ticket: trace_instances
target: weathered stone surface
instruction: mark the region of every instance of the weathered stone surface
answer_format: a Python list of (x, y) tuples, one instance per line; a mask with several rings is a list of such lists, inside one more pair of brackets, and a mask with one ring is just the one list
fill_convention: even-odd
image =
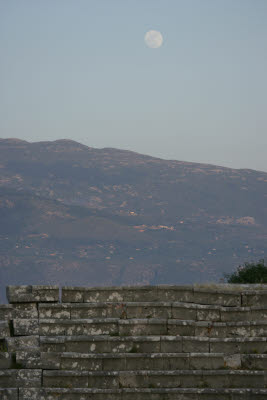
[(206, 288), (202, 288), (194, 287), (194, 302), (200, 304), (221, 305), (230, 307), (233, 306), (237, 306), (235, 307), (241, 306), (241, 295), (240, 293), (236, 293), (233, 291), (227, 291), (215, 289), (216, 290)]
[(251, 312), (250, 307), (222, 307), (220, 312), (221, 316), (221, 321), (223, 322), (236, 321), (251, 321)]
[[(61, 359), (61, 369), (68, 370), (91, 371), (133, 371), (142, 369), (143, 370), (179, 370), (183, 369), (187, 370), (192, 369), (216, 369), (223, 368), (230, 365), (230, 359), (224, 358), (223, 354), (197, 353), (154, 353), (150, 354), (144, 353), (124, 353), (92, 354), (70, 353), (62, 353), (60, 357)], [(236, 363), (233, 367), (237, 368)]]
[(158, 298), (157, 299), (158, 301), (177, 302), (186, 302), (193, 303), (194, 301), (194, 297), (193, 286), (191, 285), (178, 286), (166, 285), (160, 285), (156, 288), (158, 288), (157, 293)]
[(10, 303), (43, 302), (59, 302), (59, 287), (50, 285), (43, 286), (35, 285), (30, 285), (26, 286), (7, 286), (7, 298)]
[(173, 319), (184, 320), (191, 320), (196, 321), (197, 319), (197, 306), (196, 304), (192, 304), (180, 302), (173, 302), (172, 305), (172, 317)]
[(131, 302), (125, 304), (125, 317), (130, 318), (142, 319), (145, 318), (156, 318), (165, 319), (172, 318), (172, 303), (168, 302)]
[[(210, 345), (209, 338), (207, 337), (193, 337), (187, 336), (189, 337), (183, 337), (182, 340), (182, 350), (183, 352), (196, 353), (200, 352), (201, 353), (209, 353)], [(219, 353), (219, 351), (216, 352)]]
[(42, 304), (44, 303), (40, 303), (38, 307), (39, 313), (39, 318), (42, 319), (70, 319), (71, 317), (71, 310), (70, 305), (64, 304), (56, 304), (52, 303), (52, 304), (48, 303)]
[(241, 364), (243, 369), (262, 370), (267, 370), (267, 354), (243, 354), (239, 357), (241, 357)]
[(194, 336), (195, 334), (195, 329), (196, 323), (193, 321), (170, 320), (169, 320), (167, 325), (168, 329), (168, 334), (174, 336), (174, 335), (185, 336)]
[(73, 387), (80, 388), (84, 388), (88, 387), (88, 371), (78, 371), (80, 372), (74, 371), (43, 371), (43, 387), (71, 388)]
[(60, 364), (61, 353), (49, 353), (41, 352), (38, 350), (31, 350), (25, 351), (16, 351), (16, 361), (22, 368), (33, 369), (60, 369), (61, 362)]
[(257, 306), (255, 305), (267, 306), (267, 290), (260, 290), (262, 291), (256, 290), (254, 291), (252, 290), (248, 291), (246, 291), (242, 293), (242, 305), (245, 306)]
[(35, 335), (36, 336), (30, 336), (12, 337), (6, 338), (7, 347), (9, 352), (14, 352), (22, 350), (37, 348), (39, 347), (39, 336)]
[(221, 321), (221, 307), (209, 305), (209, 306), (202, 305), (198, 305), (197, 308), (197, 315), (196, 317), (197, 321)]
[(13, 319), (13, 306), (9, 304), (3, 304), (5, 305), (0, 305), (0, 321), (6, 320), (10, 320)]
[(45, 336), (68, 335), (66, 336), (81, 335), (109, 335), (118, 334), (118, 319), (96, 319), (80, 319), (75, 320), (59, 319), (41, 319), (39, 327), (40, 335)]
[(14, 335), (17, 336), (27, 336), (38, 335), (40, 334), (39, 325), (39, 320), (37, 319), (15, 319), (13, 322), (14, 331)]
[(88, 288), (76, 287), (71, 287), (63, 286), (62, 289), (62, 298), (61, 296), (62, 303), (83, 303), (84, 301), (84, 293), (87, 289)]
[(264, 400), (267, 394), (267, 306), (265, 302), (267, 286), (249, 285), (205, 285), (115, 287), (103, 288), (64, 288), (61, 303), (56, 299), (54, 288), (35, 286), (9, 287), (8, 292), (11, 304), (0, 307), (0, 388), (14, 389), (11, 398), (7, 397), (7, 391), (0, 390), (0, 398), (24, 400), (187, 400)]
[(12, 362), (11, 354), (7, 352), (1, 352), (0, 350), (0, 369), (6, 369), (11, 368)]
[(9, 337), (10, 335), (10, 330), (9, 326), (8, 321), (0, 321), (0, 338), (2, 338)]
[[(136, 388), (126, 389), (90, 389), (86, 388), (80, 389), (65, 389), (53, 388), (31, 389), (25, 388), (20, 390), (20, 400), (94, 400), (176, 400), (265, 400), (267, 393), (267, 389), (210, 389), (180, 388), (148, 389), (144, 388), (134, 389)], [(15, 400), (15, 398), (10, 399), (8, 397), (7, 400)]]
[(9, 388), (28, 387), (32, 387), (32, 388), (41, 386), (41, 379), (42, 371), (38, 369), (34, 370), (18, 369), (8, 369), (4, 370), (0, 370), (0, 388)]
[(41, 351), (54, 351), (61, 352), (59, 351), (86, 353), (106, 353), (113, 352), (111, 353), (128, 352), (144, 352), (148, 353), (155, 352), (160, 352), (160, 336), (136, 336), (126, 337), (112, 336), (108, 337), (99, 335), (100, 336), (64, 336), (48, 338), (50, 337), (41, 337), (40, 340)]
[(3, 400), (19, 400), (19, 396), (18, 389), (1, 389), (0, 387), (0, 399)]
[(119, 320), (118, 322), (119, 330), (119, 334), (122, 335), (136, 336), (143, 335), (167, 335), (167, 320), (163, 319), (156, 319), (152, 318), (150, 319), (141, 319)]
[(243, 337), (241, 338), (210, 338), (210, 352), (221, 352), (225, 354), (233, 354), (240, 353), (238, 354), (247, 353), (265, 353), (267, 350), (267, 343), (266, 338), (257, 337), (253, 338)]

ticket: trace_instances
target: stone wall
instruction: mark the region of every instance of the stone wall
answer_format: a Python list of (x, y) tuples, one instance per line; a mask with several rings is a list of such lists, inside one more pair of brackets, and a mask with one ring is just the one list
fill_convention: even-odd
[(149, 286), (92, 288), (62, 287), (62, 294), (57, 286), (8, 286), (7, 291), (8, 304), (0, 306), (0, 400), (11, 400), (149, 400), (262, 400), (267, 398), (267, 285), (191, 285), (187, 286)]

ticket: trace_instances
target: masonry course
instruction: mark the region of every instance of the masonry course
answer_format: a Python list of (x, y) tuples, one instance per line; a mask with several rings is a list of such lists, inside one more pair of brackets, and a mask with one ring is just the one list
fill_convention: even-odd
[(262, 400), (267, 398), (267, 285), (215, 285), (211, 285), (100, 287), (63, 287), (61, 291), (58, 286), (7, 286), (7, 297), (9, 304), (0, 305), (0, 400), (7, 400), (200, 400)]

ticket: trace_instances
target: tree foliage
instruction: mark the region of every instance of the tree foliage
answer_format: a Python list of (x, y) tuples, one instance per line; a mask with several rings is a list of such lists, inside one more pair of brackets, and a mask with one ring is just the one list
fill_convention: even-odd
[(239, 266), (236, 271), (231, 274), (225, 274), (225, 277), (228, 283), (236, 284), (240, 283), (241, 284), (252, 283), (250, 284), (261, 283), (267, 283), (267, 267), (264, 263), (264, 259), (261, 259), (263, 260), (259, 260), (257, 263), (251, 262), (253, 263), (245, 263), (244, 266)]

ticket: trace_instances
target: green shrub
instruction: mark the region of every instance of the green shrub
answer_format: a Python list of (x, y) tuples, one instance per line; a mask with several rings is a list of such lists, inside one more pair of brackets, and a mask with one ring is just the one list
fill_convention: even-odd
[(231, 274), (226, 274), (224, 275), (228, 283), (237, 284), (244, 284), (249, 283), (253, 284), (258, 283), (267, 283), (267, 266), (265, 266), (263, 258), (262, 260), (260, 260), (256, 263), (245, 263), (244, 266), (239, 266), (236, 271)]

